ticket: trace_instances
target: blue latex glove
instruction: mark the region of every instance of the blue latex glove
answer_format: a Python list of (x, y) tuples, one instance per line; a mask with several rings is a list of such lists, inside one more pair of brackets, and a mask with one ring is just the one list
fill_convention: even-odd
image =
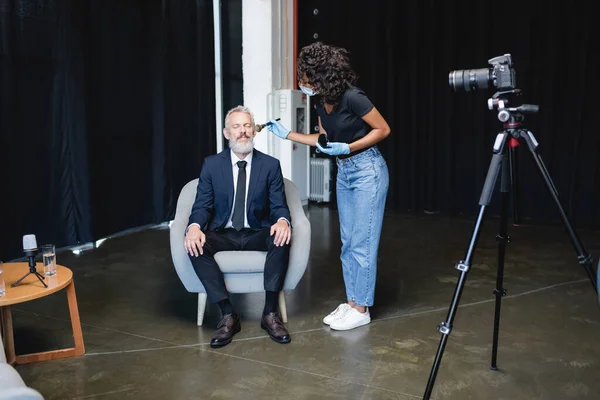
[(282, 124), (277, 121), (273, 120), (269, 120), (268, 123), (267, 127), (269, 131), (282, 139), (286, 139), (289, 134), (291, 131), (283, 126)]
[(329, 142), (327, 147), (322, 147), (318, 142), (316, 147), (323, 153), (334, 156), (350, 154), (350, 149), (348, 143), (334, 142)]

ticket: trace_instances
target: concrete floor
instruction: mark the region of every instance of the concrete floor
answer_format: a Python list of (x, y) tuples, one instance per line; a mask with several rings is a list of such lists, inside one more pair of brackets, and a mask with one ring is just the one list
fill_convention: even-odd
[[(73, 268), (87, 353), (83, 357), (16, 366), (26, 383), (50, 399), (397, 399), (422, 399), (440, 337), (435, 327), (445, 319), (459, 274), (453, 265), (465, 255), (474, 219), (388, 214), (384, 224), (375, 305), (371, 310), (373, 323), (353, 331), (335, 333), (321, 323), (323, 317), (345, 299), (339, 257), (339, 237), (336, 211), (312, 204), (307, 211), (312, 225), (313, 243), (309, 267), (298, 288), (287, 296), (291, 344), (281, 345), (271, 341), (259, 325), (263, 294), (235, 295), (232, 300), (242, 313), (242, 330), (233, 343), (217, 351), (207, 346), (221, 313), (211, 305), (201, 328), (196, 326), (196, 295), (185, 292), (171, 264), (168, 228), (151, 229), (108, 240), (100, 248), (80, 254), (58, 253), (58, 263)], [(486, 220), (439, 372), (432, 399), (600, 399), (600, 306), (563, 227), (508, 226), (513, 239), (507, 249), (505, 284), (508, 294), (503, 300), (498, 359), (500, 371), (490, 371), (497, 249), (495, 239), (499, 221)], [(72, 345), (65, 294), (61, 293), (13, 308), (17, 351), (21, 353)], [(600, 255), (600, 232), (578, 232), (589, 252)]]

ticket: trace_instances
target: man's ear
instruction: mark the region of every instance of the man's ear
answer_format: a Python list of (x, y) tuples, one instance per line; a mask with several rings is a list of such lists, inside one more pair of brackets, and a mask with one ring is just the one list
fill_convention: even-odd
[(223, 134), (228, 141), (230, 138), (229, 132), (228, 132), (227, 128), (223, 128)]

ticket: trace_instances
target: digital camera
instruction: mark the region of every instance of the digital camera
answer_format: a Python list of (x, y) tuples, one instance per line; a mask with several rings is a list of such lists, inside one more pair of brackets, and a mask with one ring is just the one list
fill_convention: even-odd
[(500, 90), (508, 90), (516, 88), (516, 75), (515, 71), (512, 67), (512, 61), (510, 53), (490, 59), (488, 62), (491, 66), (490, 68), (459, 70), (449, 72), (449, 85), (454, 92), (463, 91), (467, 92), (479, 89), (487, 89), (491, 83)]

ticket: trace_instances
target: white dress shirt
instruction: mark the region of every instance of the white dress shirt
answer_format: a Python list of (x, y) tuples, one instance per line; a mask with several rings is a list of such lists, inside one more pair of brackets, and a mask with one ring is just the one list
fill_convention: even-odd
[[(232, 150), (231, 153), (231, 157), (233, 177), (234, 197), (233, 206), (227, 223), (225, 228), (233, 228), (232, 218), (235, 207), (235, 202), (237, 191), (237, 182), (239, 174), (239, 168), (237, 164), (238, 161), (247, 161), (246, 170), (246, 190), (244, 204), (248, 205), (247, 204), (247, 200), (249, 184), (251, 170), (252, 160), (252, 152), (247, 155), (244, 159), (240, 159)], [(250, 228), (247, 218), (247, 206), (244, 212), (244, 228)]]

